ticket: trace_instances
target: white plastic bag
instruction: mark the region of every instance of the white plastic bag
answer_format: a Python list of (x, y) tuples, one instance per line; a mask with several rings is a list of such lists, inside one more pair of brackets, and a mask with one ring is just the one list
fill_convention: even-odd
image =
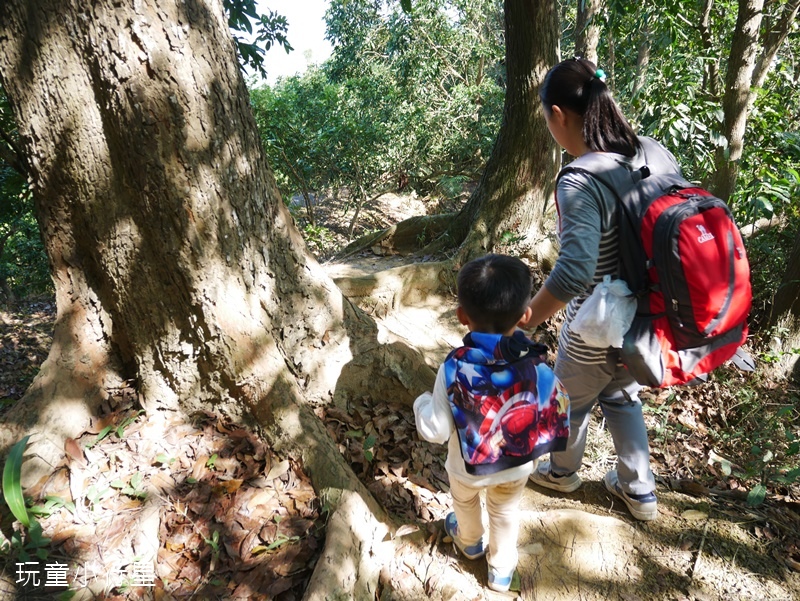
[(610, 276), (606, 275), (601, 283), (597, 284), (592, 293), (583, 303), (569, 327), (572, 332), (576, 333), (589, 345), (601, 348), (610, 347), (622, 348), (623, 337), (630, 327), (636, 311), (637, 303), (635, 298), (631, 297), (631, 293), (626, 283), (619, 279), (612, 281)]

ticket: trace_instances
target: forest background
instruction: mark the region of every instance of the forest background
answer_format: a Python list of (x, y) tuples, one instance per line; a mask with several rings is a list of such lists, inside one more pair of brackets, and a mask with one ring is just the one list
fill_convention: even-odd
[[(371, 252), (419, 264), (452, 266), (481, 251), (496, 250), (525, 257), (544, 277), (554, 257), (552, 188), (544, 191), (534, 219), (509, 209), (511, 217), (481, 214), (481, 199), (491, 185), (492, 159), (503, 147), (502, 130), (516, 112), (509, 100), (508, 3), (483, 0), (396, 2), (333, 0), (326, 15), (327, 33), (334, 49), (330, 58), (300, 76), (284, 78), (272, 86), (249, 85), (249, 100), (263, 149), (281, 196), (308, 248), (319, 262), (339, 262)], [(603, 67), (616, 97), (638, 132), (660, 139), (677, 157), (688, 179), (704, 183), (728, 202), (746, 235), (755, 293), (749, 348), (758, 358), (759, 370), (746, 378), (723, 371), (724, 403), (703, 411), (705, 456), (711, 472), (702, 483), (744, 493), (743, 502), (755, 508), (774, 498), (796, 504), (800, 464), (800, 433), (797, 384), (800, 337), (798, 294), (800, 287), (800, 105), (795, 98), (800, 79), (798, 2), (702, 2), (634, 3), (614, 0), (555, 4), (561, 53), (587, 56)], [(32, 179), (10, 96), (0, 97), (1, 168), (0, 175), (0, 286), (5, 304), (52, 298), (57, 266), (44, 250), (48, 237), (29, 184)], [(239, 60), (255, 69), (265, 68), (258, 46), (288, 44), (281, 16), (271, 12), (260, 18), (261, 37), (253, 44), (239, 37)], [(385, 281), (338, 278), (335, 283), (367, 311), (384, 313)], [(425, 208), (425, 214), (395, 225), (380, 215), (381, 198), (391, 193)], [(664, 412), (664, 438), (679, 438), (686, 424), (666, 418), (676, 403), (692, 404), (691, 393), (675, 391), (655, 411)], [(250, 30), (256, 14), (248, 3), (224, 1), (234, 33)], [(21, 380), (3, 383), (6, 406), (18, 403), (39, 365), (30, 365)], [(554, 175), (556, 162), (522, 142), (517, 151), (530, 154), (535, 167)], [(367, 454), (379, 442), (362, 432), (357, 440)], [(401, 272), (405, 285), (416, 284), (422, 271)], [(544, 26), (536, 22), (526, 34), (535, 37)], [(531, 200), (523, 194), (507, 201), (518, 205)], [(476, 240), (476, 223), (485, 227)], [(467, 227), (456, 228), (466, 214)]]

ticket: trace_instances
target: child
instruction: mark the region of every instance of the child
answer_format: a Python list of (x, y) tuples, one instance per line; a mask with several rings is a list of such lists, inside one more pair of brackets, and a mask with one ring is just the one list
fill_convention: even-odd
[[(457, 276), (458, 320), (471, 331), (464, 339), (464, 346), (453, 350), (439, 369), (433, 392), (420, 395), (414, 403), (417, 430), (424, 440), (442, 444), (449, 439), (446, 467), (449, 477), (454, 509), (445, 519), (445, 530), (461, 553), (471, 560), (487, 554), (489, 588), (498, 591), (509, 589), (518, 558), (516, 546), (519, 526), (518, 505), (535, 458), (551, 451), (564, 450), (568, 437), (568, 397), (546, 362), (547, 346), (529, 341), (516, 325), (529, 320), (532, 277), (527, 266), (515, 257), (491, 254), (465, 264)], [(480, 494), (485, 489), (489, 528), (488, 554), (483, 542)]]

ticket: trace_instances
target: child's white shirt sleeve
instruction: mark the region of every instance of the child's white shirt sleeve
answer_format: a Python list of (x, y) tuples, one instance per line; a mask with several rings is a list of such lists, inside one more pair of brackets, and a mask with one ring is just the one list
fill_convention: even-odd
[(446, 390), (446, 381), (443, 367), (439, 368), (433, 392), (426, 392), (420, 395), (414, 402), (414, 412), (417, 431), (422, 438), (427, 441), (445, 445), (455, 429), (455, 426)]

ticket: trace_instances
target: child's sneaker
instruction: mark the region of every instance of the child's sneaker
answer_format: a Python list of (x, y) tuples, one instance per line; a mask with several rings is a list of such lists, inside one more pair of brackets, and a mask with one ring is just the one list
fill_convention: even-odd
[(488, 568), (488, 585), (493, 591), (504, 592), (508, 591), (511, 585), (515, 569), (513, 568), (509, 571), (501, 571), (490, 566)]
[(444, 529), (446, 534), (453, 539), (453, 543), (464, 556), (469, 559), (475, 559), (483, 556), (487, 552), (484, 548), (482, 539), (470, 546), (464, 546), (458, 535), (458, 525), (454, 511), (447, 514), (444, 523)]
[(539, 486), (565, 493), (569, 493), (574, 491), (581, 486), (582, 482), (581, 478), (574, 472), (570, 474), (561, 476), (552, 473), (550, 467), (550, 461), (541, 461), (536, 467), (533, 472), (529, 477), (531, 482)]
[(607, 473), (604, 478), (604, 484), (607, 490), (613, 495), (619, 498), (625, 503), (633, 517), (638, 520), (645, 521), (653, 520), (658, 516), (657, 503), (657, 496), (652, 492), (639, 495), (625, 493), (620, 486), (616, 470), (612, 470)]

